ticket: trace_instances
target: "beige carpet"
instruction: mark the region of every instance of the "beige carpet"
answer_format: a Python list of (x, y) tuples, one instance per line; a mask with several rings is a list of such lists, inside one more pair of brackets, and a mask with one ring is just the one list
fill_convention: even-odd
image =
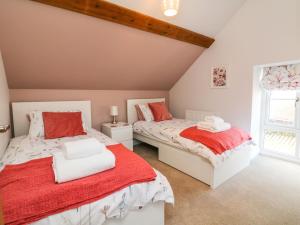
[(271, 158), (260, 156), (254, 160), (250, 166), (237, 175), (232, 178), (215, 190), (211, 190), (208, 186), (193, 178), (157, 160), (157, 150), (149, 145), (142, 144), (135, 147), (134, 151), (143, 157), (155, 168), (164, 174), (168, 179), (173, 189), (175, 196), (175, 204), (174, 208), (168, 204), (166, 207), (166, 225), (300, 225), (300, 166), (298, 165)]

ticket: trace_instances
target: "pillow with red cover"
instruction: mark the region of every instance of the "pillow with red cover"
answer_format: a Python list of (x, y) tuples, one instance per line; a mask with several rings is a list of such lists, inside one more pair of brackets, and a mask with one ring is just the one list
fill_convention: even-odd
[(42, 115), (43, 115), (44, 127), (45, 139), (51, 139), (65, 137), (71, 137), (79, 135), (86, 135), (86, 131), (85, 133), (82, 125), (82, 121), (81, 112), (43, 112)]
[(154, 121), (159, 122), (159, 121), (170, 120), (172, 119), (172, 115), (169, 112), (165, 104), (165, 102), (156, 102), (154, 103), (150, 103), (148, 104), (151, 110), (154, 117)]

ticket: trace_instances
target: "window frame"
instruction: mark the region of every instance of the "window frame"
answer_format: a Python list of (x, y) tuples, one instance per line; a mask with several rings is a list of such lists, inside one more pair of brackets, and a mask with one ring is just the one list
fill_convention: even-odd
[(295, 108), (295, 115), (293, 125), (287, 125), (289, 124), (284, 125), (283, 123), (277, 122), (271, 122), (269, 118), (270, 118), (271, 94), (272, 91), (265, 91), (266, 93), (266, 97), (265, 108), (266, 106), (265, 115), (265, 124), (271, 126), (282, 127), (286, 128), (297, 129), (298, 126), (297, 121), (296, 114), (297, 116), (297, 102), (298, 94), (296, 90), (295, 93), (296, 91)]
[[(263, 90), (262, 96), (261, 107), (261, 115), (260, 136), (260, 140), (259, 145), (262, 153), (273, 156), (279, 158), (291, 161), (300, 163), (300, 105), (299, 103), (300, 91), (296, 91), (295, 108), (295, 116), (293, 125), (285, 125), (281, 123), (271, 122), (269, 119), (270, 111), (271, 95), (271, 91)], [(276, 131), (280, 131), (294, 133), (296, 137), (295, 155), (291, 156), (277, 152), (274, 150), (264, 148), (265, 136), (265, 130)]]

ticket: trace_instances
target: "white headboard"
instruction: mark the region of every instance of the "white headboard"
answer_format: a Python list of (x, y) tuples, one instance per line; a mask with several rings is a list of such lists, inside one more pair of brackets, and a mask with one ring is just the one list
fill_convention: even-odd
[(127, 100), (127, 119), (129, 124), (132, 124), (138, 120), (137, 115), (137, 113), (135, 107), (136, 104), (142, 104), (156, 102), (165, 102), (165, 98), (155, 98), (153, 99), (131, 99)]
[(12, 105), (13, 119), (14, 129), (14, 133), (15, 137), (23, 135), (28, 134), (29, 129), (29, 125), (28, 114), (32, 111), (36, 110), (43, 111), (66, 111), (77, 110), (82, 112), (84, 116), (86, 124), (90, 128), (92, 123), (91, 116), (91, 101), (60, 101), (52, 102), (13, 102)]
[(185, 119), (195, 121), (199, 121), (204, 120), (205, 116), (217, 115), (213, 112), (197, 110), (186, 110), (185, 113)]

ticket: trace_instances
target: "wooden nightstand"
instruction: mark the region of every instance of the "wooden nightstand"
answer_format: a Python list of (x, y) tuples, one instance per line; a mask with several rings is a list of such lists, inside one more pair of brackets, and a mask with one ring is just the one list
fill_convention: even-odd
[(121, 143), (129, 149), (133, 151), (133, 130), (131, 125), (127, 123), (121, 122), (120, 122), (116, 124), (108, 123), (106, 123), (102, 124), (102, 133), (112, 138), (112, 139)]

